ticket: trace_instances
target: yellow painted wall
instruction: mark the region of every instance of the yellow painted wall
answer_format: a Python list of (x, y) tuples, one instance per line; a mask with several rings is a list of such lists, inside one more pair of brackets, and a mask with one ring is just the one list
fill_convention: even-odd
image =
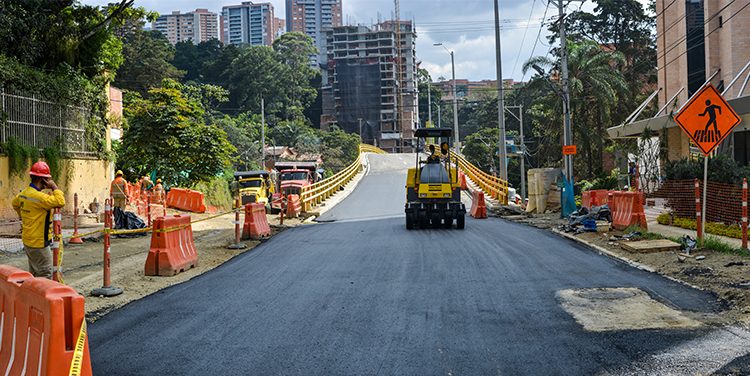
[[(102, 160), (75, 159), (63, 161), (63, 169), (61, 173), (64, 178), (59, 178), (55, 181), (60, 189), (64, 192), (66, 201), (65, 213), (73, 213), (73, 195), (78, 192), (79, 202), (79, 208), (84, 208), (94, 201), (102, 203), (99, 207), (103, 208), (104, 199), (109, 198), (109, 188), (112, 176), (111, 162)], [(9, 177), (9, 162), (8, 157), (0, 157), (0, 207), (10, 207), (12, 198), (30, 183), (29, 175), (25, 173), (20, 178), (17, 173)]]

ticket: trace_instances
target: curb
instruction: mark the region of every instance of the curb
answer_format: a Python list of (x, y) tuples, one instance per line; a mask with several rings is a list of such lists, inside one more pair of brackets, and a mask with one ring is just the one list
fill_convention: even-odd
[(695, 286), (673, 277), (664, 275), (653, 269), (652, 268), (619, 255), (599, 246), (587, 242), (574, 236), (553, 228), (549, 230), (555, 234), (574, 241), (609, 257), (641, 270), (659, 275), (664, 278), (701, 291), (708, 291), (700, 287)]

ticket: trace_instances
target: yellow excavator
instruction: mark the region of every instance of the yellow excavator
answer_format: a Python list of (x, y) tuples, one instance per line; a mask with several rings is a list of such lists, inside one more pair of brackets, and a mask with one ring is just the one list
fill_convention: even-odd
[[(415, 136), (418, 140), (418, 145), (426, 145), (429, 156), (423, 160), (423, 155), (417, 147), (416, 156), (416, 167), (408, 170), (406, 185), (406, 202), (405, 206), (406, 224), (406, 229), (421, 228), (452, 228), (454, 219), (457, 229), (464, 229), (466, 208), (461, 202), (461, 191), (457, 167), (457, 160), (450, 158), (448, 142), (452, 134), (452, 128), (420, 128), (415, 131)], [(427, 143), (428, 138), (438, 140), (441, 149), (436, 150), (435, 144)]]

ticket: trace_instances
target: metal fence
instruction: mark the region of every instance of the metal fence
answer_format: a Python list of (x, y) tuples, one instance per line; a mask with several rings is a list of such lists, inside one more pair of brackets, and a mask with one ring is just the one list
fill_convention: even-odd
[(92, 120), (92, 115), (86, 108), (64, 105), (40, 99), (34, 94), (29, 95), (25, 93), (4, 88), (0, 88), (0, 100), (2, 120), (0, 127), (0, 142), (5, 143), (12, 137), (26, 145), (42, 150), (49, 147), (54, 147), (66, 152), (73, 157), (96, 157), (96, 152), (89, 145), (86, 139), (86, 124)]

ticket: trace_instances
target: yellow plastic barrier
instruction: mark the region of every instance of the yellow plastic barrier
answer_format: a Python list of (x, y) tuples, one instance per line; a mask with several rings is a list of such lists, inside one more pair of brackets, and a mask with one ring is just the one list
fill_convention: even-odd
[(507, 182), (499, 178), (490, 175), (482, 171), (478, 168), (474, 166), (461, 156), (451, 151), (451, 157), (457, 159), (459, 167), (469, 178), (477, 184), (482, 191), (506, 205), (508, 204), (508, 186)]

